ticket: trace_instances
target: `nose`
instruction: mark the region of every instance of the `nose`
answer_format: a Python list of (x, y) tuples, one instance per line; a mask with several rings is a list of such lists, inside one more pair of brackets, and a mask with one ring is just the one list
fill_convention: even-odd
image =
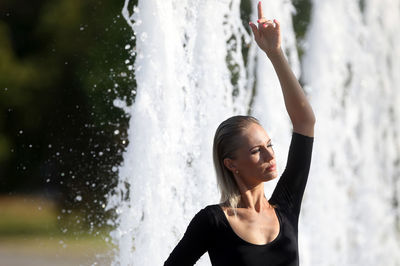
[(267, 148), (263, 149), (263, 157), (264, 161), (268, 162), (272, 160), (274, 157), (274, 151), (272, 147), (265, 147)]

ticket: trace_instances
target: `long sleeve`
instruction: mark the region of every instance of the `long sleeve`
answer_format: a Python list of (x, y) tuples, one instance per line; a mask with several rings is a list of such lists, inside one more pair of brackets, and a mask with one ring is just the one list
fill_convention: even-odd
[(292, 138), (289, 150), (288, 158), (286, 167), (276, 186), (276, 187), (271, 197), (271, 202), (275, 204), (282, 205), (289, 209), (292, 213), (298, 217), (300, 211), (301, 203), (308, 177), (311, 161), (313, 142), (314, 138), (306, 136), (293, 132)]
[(199, 258), (207, 251), (211, 243), (212, 239), (212, 229), (211, 218), (209, 213), (206, 208), (199, 211), (194, 217), (189, 224), (185, 233), (183, 237), (171, 253), (166, 261), (165, 260), (164, 266), (179, 266), (194, 265)]

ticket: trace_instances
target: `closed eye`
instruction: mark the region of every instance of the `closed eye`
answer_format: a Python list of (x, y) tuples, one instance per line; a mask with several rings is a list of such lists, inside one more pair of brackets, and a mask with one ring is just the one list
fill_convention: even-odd
[[(257, 148), (252, 150), (251, 153), (254, 154), (255, 154), (261, 151), (261, 148), (259, 147)], [(273, 146), (273, 144), (272, 143), (268, 143), (267, 148), (272, 148)]]

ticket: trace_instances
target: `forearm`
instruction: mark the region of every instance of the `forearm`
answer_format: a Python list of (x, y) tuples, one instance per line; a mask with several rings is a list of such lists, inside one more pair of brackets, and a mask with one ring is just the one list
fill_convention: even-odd
[(279, 80), (284, 98), (285, 105), (293, 126), (293, 130), (304, 135), (313, 136), (313, 130), (315, 122), (315, 117), (311, 106), (300, 84), (292, 71), (288, 62), (281, 48), (278, 53), (268, 55), (268, 56), (275, 70)]

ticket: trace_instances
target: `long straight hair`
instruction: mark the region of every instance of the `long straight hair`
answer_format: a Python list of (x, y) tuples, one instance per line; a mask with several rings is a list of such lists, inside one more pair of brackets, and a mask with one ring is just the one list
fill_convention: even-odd
[(220, 202), (225, 204), (229, 207), (233, 208), (236, 214), (236, 209), (241, 198), (241, 195), (233, 174), (224, 164), (224, 159), (226, 158), (235, 159), (235, 154), (240, 146), (240, 138), (244, 130), (254, 123), (260, 125), (260, 122), (255, 118), (251, 116), (244, 116), (240, 115), (231, 117), (221, 123), (217, 129), (214, 137), (213, 148), (213, 160), (216, 173), (217, 184), (221, 194)]

